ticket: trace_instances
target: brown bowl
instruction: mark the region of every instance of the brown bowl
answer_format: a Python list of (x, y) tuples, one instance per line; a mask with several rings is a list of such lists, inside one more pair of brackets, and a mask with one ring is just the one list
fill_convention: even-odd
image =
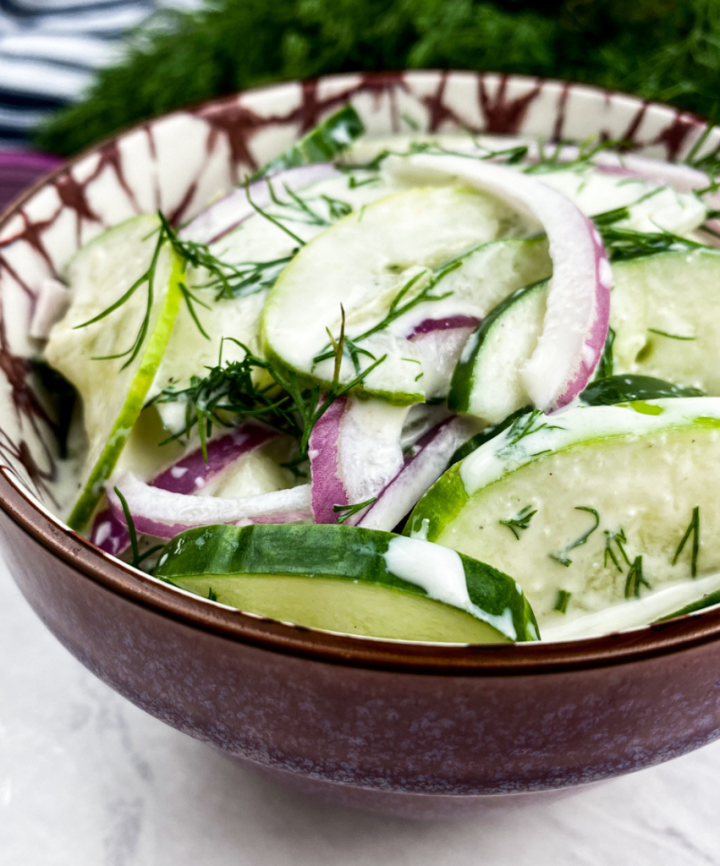
[(468, 73), (411, 72), (364, 76), (340, 76), (255, 91), (161, 118), (107, 142), (49, 176), (3, 215), (0, 226), (0, 531), (12, 573), (30, 604), (63, 645), (96, 675), (147, 712), (285, 782), (352, 804), (394, 813), (438, 815), (516, 799), (510, 795), (557, 792), (659, 763), (710, 742), (720, 733), (720, 609), (602, 638), (554, 644), (481, 647), (422, 645), (340, 636), (293, 626), (226, 609), (170, 587), (115, 560), (66, 527), (50, 514), (58, 469), (52, 426), (30, 385), (28, 360), (39, 348), (27, 335), (37, 287), (44, 276), (59, 272), (77, 247), (106, 227), (136, 213), (161, 208), (176, 220), (191, 217), (212, 194), (229, 187), (244, 171), (273, 157), (330, 111), (348, 102), (356, 106), (371, 133), (470, 130), (579, 140), (595, 134), (631, 140), (645, 153), (681, 160), (705, 128), (701, 120), (673, 109), (581, 86), (532, 79)]

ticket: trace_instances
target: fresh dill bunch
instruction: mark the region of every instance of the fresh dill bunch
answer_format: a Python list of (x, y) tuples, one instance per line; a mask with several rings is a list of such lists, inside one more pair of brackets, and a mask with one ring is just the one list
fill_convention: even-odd
[(227, 362), (224, 366), (220, 358), (218, 365), (209, 369), (204, 377), (192, 376), (189, 385), (184, 388), (167, 387), (150, 402), (159, 404), (181, 402), (186, 404), (185, 427), (164, 441), (168, 442), (188, 436), (197, 428), (203, 452), (207, 459), (207, 441), (214, 427), (232, 427), (242, 420), (253, 418), (282, 433), (298, 437), (302, 432), (292, 397), (273, 380), (268, 384), (258, 384), (258, 371), (267, 370), (269, 365), (243, 346), (247, 353), (242, 360)]
[(171, 110), (258, 85), (337, 72), (425, 68), (457, 68), (564, 78), (636, 93), (710, 115), (717, 99), (716, 81), (720, 72), (720, 4), (715, 0), (634, 0), (565, 0), (549, 5), (538, 0), (506, 0), (494, 3), (469, 0), (277, 0), (209, 0), (199, 12), (164, 11), (134, 37), (120, 64), (101, 71), (82, 102), (61, 111), (36, 136), (38, 147), (63, 154), (71, 154), (129, 125)]
[[(298, 465), (307, 459), (309, 441), (313, 428), (334, 401), (351, 392), (378, 366), (386, 360), (385, 355), (376, 360), (345, 385), (339, 383), (340, 370), (345, 349), (345, 313), (342, 309), (341, 331), (338, 338), (331, 337), (335, 360), (333, 381), (323, 390), (317, 385), (305, 387), (293, 371), (283, 371), (256, 355), (244, 344), (232, 338), (222, 338), (218, 362), (204, 377), (192, 376), (189, 385), (184, 388), (167, 387), (147, 404), (184, 402), (186, 407), (184, 428), (160, 444), (187, 437), (197, 428), (203, 454), (207, 462), (207, 441), (214, 427), (233, 427), (249, 418), (256, 419), (282, 433), (299, 439), (299, 456), (293, 465)], [(222, 353), (225, 340), (235, 343), (245, 351), (244, 359), (223, 364)]]

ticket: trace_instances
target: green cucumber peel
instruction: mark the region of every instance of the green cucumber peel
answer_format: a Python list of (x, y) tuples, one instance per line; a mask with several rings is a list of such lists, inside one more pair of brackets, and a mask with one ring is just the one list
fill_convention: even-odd
[(365, 133), (365, 127), (358, 113), (352, 106), (348, 105), (333, 114), (313, 129), (294, 145), (260, 169), (248, 177), (250, 182), (284, 170), (311, 164), (332, 162), (346, 150), (352, 142)]
[(535, 291), (544, 291), (547, 286), (547, 280), (542, 280), (519, 289), (511, 294), (495, 307), (483, 320), (469, 338), (464, 351), (455, 368), (448, 397), (448, 408), (454, 412), (468, 412), (470, 408), (470, 402), (475, 383), (475, 368), (477, 360), (486, 339), (491, 332), (495, 324), (505, 313), (513, 305), (520, 299)]
[(720, 590), (716, 590), (700, 599), (658, 619), (656, 622), (662, 622), (682, 616), (700, 611), (720, 604)]
[(697, 388), (677, 384), (653, 377), (633, 374), (612, 375), (592, 382), (580, 395), (580, 399), (589, 405), (610, 405), (667, 398), (696, 397), (704, 396), (704, 392)]
[[(340, 525), (259, 525), (247, 527), (219, 526), (197, 528), (181, 533), (168, 544), (158, 563), (156, 576), (175, 584), (207, 575), (212, 576), (212, 589), (221, 601), (223, 581), (227, 579), (257, 576), (277, 576), (313, 579), (327, 578), (375, 586), (422, 598), (429, 603), (461, 610), (488, 625), (498, 633), (497, 639), (525, 641), (538, 639), (537, 624), (533, 613), (519, 586), (512, 578), (484, 563), (441, 547), (442, 556), (458, 556), (463, 569), (467, 593), (474, 610), (466, 610), (432, 597), (421, 585), (398, 576), (391, 554), (400, 547), (406, 548), (409, 540), (391, 533)], [(412, 544), (426, 545), (425, 540), (413, 539)]]

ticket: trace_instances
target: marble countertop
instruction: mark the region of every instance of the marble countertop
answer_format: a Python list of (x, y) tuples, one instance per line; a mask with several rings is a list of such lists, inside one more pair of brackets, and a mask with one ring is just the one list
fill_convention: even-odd
[(356, 812), (309, 801), (250, 774), (216, 752), (149, 717), (96, 680), (57, 643), (32, 612), (0, 564), (0, 866), (303, 866), (419, 866), (645, 866), (697, 866), (720, 863), (720, 742), (668, 764), (604, 784), (555, 803), (527, 805), (518, 809), (495, 809), (476, 818), (450, 821), (419, 822)]

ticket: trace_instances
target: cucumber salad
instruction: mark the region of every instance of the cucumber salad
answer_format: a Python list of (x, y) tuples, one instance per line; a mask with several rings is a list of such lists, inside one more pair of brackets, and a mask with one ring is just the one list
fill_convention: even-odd
[(573, 146), (466, 135), (369, 138), (349, 106), (333, 115), (294, 146), (184, 225), (172, 225), (163, 213), (136, 216), (96, 237), (73, 256), (60, 280), (44, 281), (31, 326), (41, 354), (35, 369), (65, 428), (60, 447), (73, 476), (60, 517), (103, 551), (210, 602), (296, 625), (376, 638), (465, 644), (573, 639), (636, 627), (720, 603), (720, 497), (715, 469), (720, 461), (720, 228), (714, 157), (701, 157), (703, 138), (682, 166), (651, 160), (599, 141)]

